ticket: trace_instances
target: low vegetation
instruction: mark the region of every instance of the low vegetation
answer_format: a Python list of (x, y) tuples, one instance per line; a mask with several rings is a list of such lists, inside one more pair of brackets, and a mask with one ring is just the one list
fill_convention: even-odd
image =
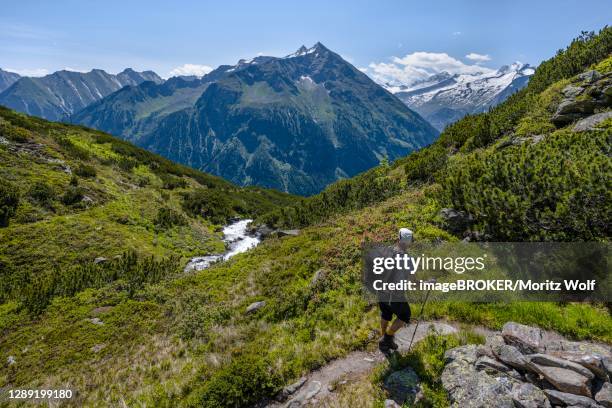
[[(550, 128), (550, 107), (563, 84), (586, 67), (603, 63), (610, 52), (611, 30), (606, 28), (598, 35), (585, 35), (540, 68), (529, 87), (489, 113), (468, 117), (447, 128), (438, 143), (394, 164), (386, 163), (359, 176), (333, 185), (315, 197), (304, 199), (257, 188), (240, 189), (214, 177), (172, 163), (102, 133), (67, 125), (53, 124), (0, 109), (0, 129), (11, 143), (0, 145), (0, 234), (0, 252), (2, 303), (0, 307), (0, 360), (12, 356), (15, 363), (0, 366), (0, 387), (49, 388), (66, 385), (80, 392), (66, 405), (191, 406), (251, 405), (275, 394), (284, 385), (350, 351), (370, 347), (378, 316), (375, 303), (363, 295), (361, 284), (361, 249), (366, 242), (392, 242), (399, 227), (410, 227), (419, 241), (457, 241), (462, 238), (445, 230), (438, 214), (446, 206), (469, 212), (479, 230), (493, 238), (529, 240), (609, 239), (610, 123), (599, 130), (576, 134), (568, 128)], [(425, 317), (449, 319), (499, 329), (508, 319), (557, 331), (569, 337), (612, 343), (612, 320), (605, 304), (516, 302), (506, 304), (432, 303), (425, 310)], [(304, 226), (297, 237), (270, 238), (254, 249), (203, 271), (186, 275), (179, 271), (188, 257), (222, 250), (217, 226), (236, 214), (278, 225)], [(447, 401), (438, 381), (445, 349), (482, 340), (466, 333), (456, 336), (430, 336), (397, 364), (412, 365), (424, 381), (425, 406), (445, 406)], [(345, 398), (376, 405), (385, 397), (379, 386), (386, 372), (380, 371), (361, 389), (373, 391), (363, 400), (355, 387)], [(94, 176), (75, 175), (80, 163), (95, 168)], [(247, 315), (246, 308), (255, 301), (265, 301), (263, 308)], [(531, 130), (547, 132), (535, 143)], [(515, 144), (518, 136), (530, 139)]]

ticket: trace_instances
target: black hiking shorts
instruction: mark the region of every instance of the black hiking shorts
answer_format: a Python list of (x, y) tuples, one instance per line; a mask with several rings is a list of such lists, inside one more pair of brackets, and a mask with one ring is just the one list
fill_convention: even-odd
[(399, 319), (407, 324), (410, 322), (411, 312), (410, 305), (406, 302), (379, 302), (379, 307), (381, 311), (381, 318), (387, 321), (391, 321), (394, 315)]

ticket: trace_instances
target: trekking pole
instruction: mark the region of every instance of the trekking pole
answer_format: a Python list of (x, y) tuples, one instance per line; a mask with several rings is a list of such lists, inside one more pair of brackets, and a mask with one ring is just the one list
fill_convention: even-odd
[[(424, 308), (425, 306), (431, 291), (431, 286), (426, 293), (426, 295), (420, 311), (420, 314), (418, 319), (408, 348), (408, 352), (409, 352), (413, 343), (419, 324), (421, 321), (423, 317)], [(426, 282), (428, 282), (435, 283), (437, 279), (433, 278), (430, 280)]]

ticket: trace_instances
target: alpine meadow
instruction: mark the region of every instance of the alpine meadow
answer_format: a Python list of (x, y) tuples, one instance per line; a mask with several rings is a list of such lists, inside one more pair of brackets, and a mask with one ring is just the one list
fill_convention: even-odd
[[(609, 249), (602, 257), (608, 275), (597, 275), (598, 293), (611, 294), (609, 241), (612, 234), (612, 27), (605, 26), (597, 31), (584, 31), (546, 60), (500, 68), (487, 66), (489, 55), (469, 54), (462, 61), (434, 52), (415, 63), (420, 52), (370, 65), (319, 42), (282, 57), (260, 55), (229, 65), (161, 76), (150, 70), (62, 70), (37, 76), (7, 68), (6, 58), (0, 59), (0, 134), (0, 406), (103, 407), (612, 407), (612, 301), (583, 292), (580, 301), (509, 301), (445, 300), (435, 294), (407, 294), (408, 319), (393, 308), (394, 319), (385, 318), (385, 307), (364, 290), (365, 251), (368, 246), (383, 243), (398, 253), (409, 240), (411, 245), (518, 243), (594, 243)], [(125, 29), (125, 44), (109, 44), (125, 60), (134, 32)], [(46, 390), (70, 390), (70, 397), (46, 396)], [(580, 257), (594, 272), (600, 259)], [(138, 49), (144, 53), (160, 36), (159, 32)], [(21, 34), (29, 42), (39, 33), (22, 29)], [(140, 8), (144, 16), (155, 16), (154, 9)], [(467, 35), (456, 31), (449, 43)], [(147, 54), (138, 63), (157, 61)], [(228, 39), (224, 47), (239, 47)]]

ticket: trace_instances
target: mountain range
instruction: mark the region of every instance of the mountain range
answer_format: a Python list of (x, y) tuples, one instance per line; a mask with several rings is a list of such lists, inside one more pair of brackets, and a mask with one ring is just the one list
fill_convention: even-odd
[(392, 92), (408, 106), (420, 114), (440, 131), (449, 124), (468, 114), (483, 112), (502, 102), (512, 94), (525, 86), (535, 71), (530, 65), (518, 62), (510, 65), (506, 65), (495, 71), (483, 68), (483, 72), (452, 74), (444, 71), (408, 85), (396, 85), (382, 84), (385, 88)]
[(351, 177), (376, 165), (384, 158), (394, 160), (431, 143), (445, 126), (468, 114), (485, 111), (526, 85), (534, 70), (529, 65), (516, 63), (495, 71), (485, 68), (481, 72), (466, 74), (437, 73), (425, 79), (405, 84), (379, 84), (318, 42), (311, 49), (303, 46), (294, 53), (282, 58), (261, 56), (232, 65), (223, 65), (202, 77), (180, 76), (164, 80), (152, 71), (137, 72), (129, 68), (115, 75), (97, 69), (84, 73), (64, 70), (39, 78), (26, 77), (0, 70), (0, 104), (22, 112), (57, 121), (69, 121), (105, 131), (176, 161), (225, 178), (239, 185), (256, 185), (304, 195), (316, 193), (338, 179)]
[(127, 85), (136, 85), (146, 81), (161, 83), (162, 79), (152, 71), (137, 72), (129, 68), (115, 75), (99, 69), (94, 69), (86, 73), (63, 70), (41, 77), (16, 77), (5, 71), (0, 72), (0, 90), (3, 84), (13, 81), (9, 86), (0, 93), (0, 104), (18, 111), (56, 121), (65, 120), (74, 113), (118, 90)]
[(9, 87), (20, 78), (20, 75), (16, 73), (7, 71), (0, 69), (0, 92), (2, 92), (3, 91)]
[(89, 106), (71, 117), (71, 121), (111, 133), (170, 159), (225, 178), (239, 185), (258, 185), (307, 196), (320, 191), (331, 182), (358, 174), (376, 165), (384, 158), (394, 160), (431, 143), (439, 133), (431, 125), (360, 71), (318, 42), (311, 49), (303, 46), (294, 53), (282, 58), (263, 56), (220, 67), (199, 79), (173, 78), (161, 84), (145, 82), (137, 86), (128, 86)]

